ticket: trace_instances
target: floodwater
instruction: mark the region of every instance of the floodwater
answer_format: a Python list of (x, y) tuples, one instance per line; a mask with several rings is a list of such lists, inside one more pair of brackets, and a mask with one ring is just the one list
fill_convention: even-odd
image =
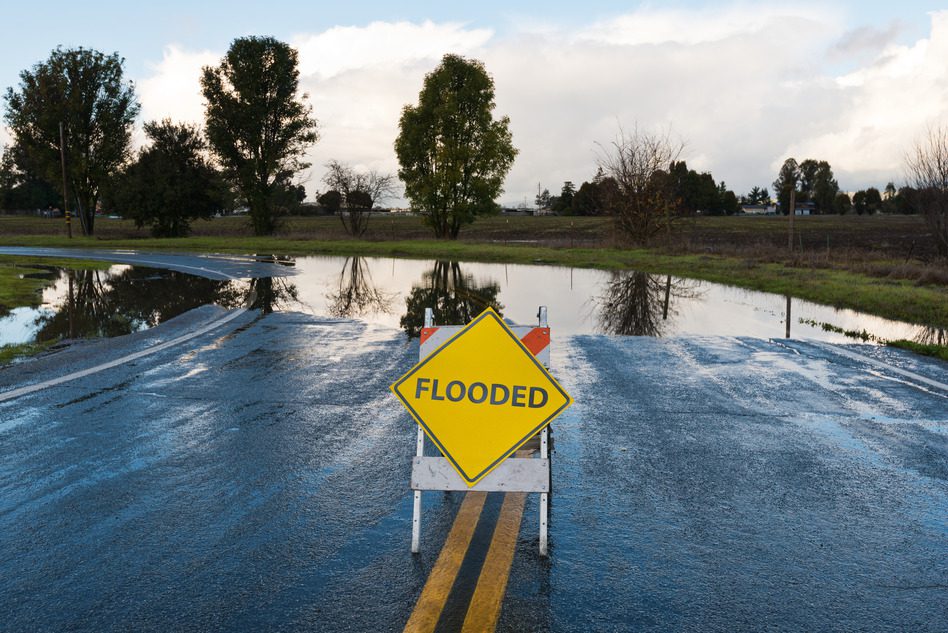
[(52, 275), (57, 281), (44, 291), (40, 307), (18, 308), (0, 319), (0, 344), (120, 335), (145, 329), (200, 305), (213, 302), (228, 308), (246, 304), (267, 312), (289, 310), (330, 317), (353, 318), (388, 327), (399, 328), (414, 337), (422, 325), (425, 307), (434, 307), (436, 323), (465, 323), (489, 305), (514, 323), (533, 324), (539, 305), (547, 305), (554, 336), (581, 334), (641, 335), (647, 336), (712, 335), (812, 339), (830, 342), (880, 342), (901, 338), (925, 342), (946, 342), (945, 331), (833, 308), (782, 296), (669, 276), (630, 271), (602, 271), (564, 267), (351, 257), (308, 257), (296, 259), (297, 276), (232, 282), (206, 279), (172, 271), (117, 265), (105, 271), (37, 270), (37, 274)]

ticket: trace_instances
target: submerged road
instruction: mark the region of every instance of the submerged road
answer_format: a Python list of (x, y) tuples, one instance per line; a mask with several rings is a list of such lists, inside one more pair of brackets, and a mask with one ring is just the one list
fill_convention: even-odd
[[(386, 388), (417, 359), (417, 346), (399, 331), (294, 313), (244, 312), (208, 332), (199, 329), (228, 313), (205, 306), (139, 335), (78, 345), (53, 355), (0, 369), (0, 393), (93, 366), (193, 333), (188, 341), (59, 385), (0, 402), (0, 629), (7, 631), (400, 631), (410, 621), (450, 532), (470, 532), (469, 544), (459, 550), (458, 577), (443, 588), (434, 630), (460, 630), (474, 600), (492, 589), (480, 581), (512, 501), (500, 495), (425, 494), (421, 555), (409, 554), (412, 498), (408, 483), (416, 427)], [(737, 338), (557, 337), (553, 322), (553, 372), (578, 403), (555, 422), (549, 559), (537, 556), (537, 495), (526, 497), (497, 623), (499, 631), (788, 630), (944, 631), (948, 610), (948, 365), (891, 349)]]

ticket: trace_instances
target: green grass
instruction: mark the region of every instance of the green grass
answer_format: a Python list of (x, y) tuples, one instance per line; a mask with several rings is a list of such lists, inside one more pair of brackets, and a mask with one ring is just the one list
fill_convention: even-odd
[(30, 343), (0, 346), (0, 366), (8, 364), (17, 359), (37, 355), (49, 349), (57, 341), (46, 341), (39, 343)]
[(790, 296), (840, 308), (847, 308), (891, 319), (943, 328), (948, 327), (948, 267), (924, 254), (926, 261), (918, 260), (926, 245), (923, 220), (916, 216), (821, 216), (798, 219), (796, 225), (803, 251), (786, 252), (786, 219), (777, 217), (748, 218), (706, 217), (693, 221), (677, 243), (669, 248), (617, 248), (614, 242), (609, 218), (529, 217), (486, 217), (463, 229), (459, 241), (432, 240), (429, 231), (417, 217), (373, 217), (365, 239), (355, 240), (346, 236), (337, 217), (287, 218), (279, 234), (270, 238), (250, 236), (246, 218), (231, 217), (196, 223), (194, 236), (181, 239), (154, 239), (128, 221), (98, 219), (96, 238), (65, 238), (60, 221), (21, 217), (0, 217), (0, 244), (84, 248), (126, 248), (163, 251), (394, 257), (504, 263), (544, 264), (603, 269), (630, 269), (669, 274)]
[(900, 340), (888, 341), (887, 345), (911, 351), (918, 354), (937, 358), (948, 362), (948, 346), (932, 344), (924, 344), (901, 339)]

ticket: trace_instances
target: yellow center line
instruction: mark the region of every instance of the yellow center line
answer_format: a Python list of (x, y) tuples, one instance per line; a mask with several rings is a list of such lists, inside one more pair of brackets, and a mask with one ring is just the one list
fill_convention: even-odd
[(483, 633), (495, 630), (505, 593), (525, 505), (526, 493), (520, 492), (507, 492), (505, 496), (498, 520), (486, 558), (462, 628), (462, 633)]
[(465, 496), (444, 546), (432, 570), (404, 631), (413, 633), (430, 632), (435, 630), (442, 611), (453, 586), (475, 530), (487, 496), (486, 492), (468, 492)]

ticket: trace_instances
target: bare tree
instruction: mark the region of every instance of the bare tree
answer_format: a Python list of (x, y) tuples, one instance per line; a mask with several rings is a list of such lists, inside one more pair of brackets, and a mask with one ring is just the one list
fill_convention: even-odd
[(327, 172), (322, 181), (333, 190), (339, 192), (341, 201), (340, 218), (346, 231), (351, 235), (359, 237), (364, 234), (367, 228), (371, 210), (375, 205), (396, 194), (394, 174), (381, 174), (376, 170), (361, 172), (347, 164), (334, 160), (326, 164)]
[(636, 128), (629, 135), (620, 127), (618, 135), (608, 148), (601, 146), (598, 164), (605, 175), (615, 180), (616, 186), (609, 191), (604, 204), (613, 216), (619, 232), (634, 243), (646, 245), (659, 233), (663, 231), (670, 235), (675, 222), (679, 217), (667, 172), (672, 162), (678, 159), (684, 144), (672, 140), (667, 132), (656, 134), (642, 131)]
[(948, 125), (929, 129), (927, 136), (918, 142), (906, 158), (910, 183), (917, 191), (918, 205), (925, 218), (939, 254), (944, 257), (948, 257)]
[(695, 284), (686, 280), (674, 279), (670, 276), (660, 276), (638, 271), (617, 271), (612, 273), (611, 278), (604, 286), (602, 293), (594, 300), (598, 308), (599, 329), (607, 334), (661, 337), (665, 332), (670, 314), (673, 321), (678, 312), (670, 303), (671, 299), (689, 299), (699, 297), (701, 293)]

